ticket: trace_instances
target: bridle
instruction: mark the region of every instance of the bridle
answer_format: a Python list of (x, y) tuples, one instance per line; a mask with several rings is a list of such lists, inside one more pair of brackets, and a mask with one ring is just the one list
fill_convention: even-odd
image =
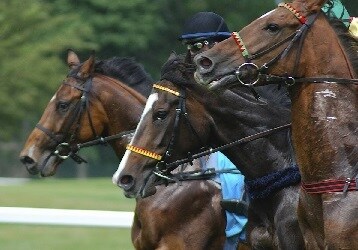
[[(323, 83), (346, 84), (358, 84), (358, 79), (352, 79), (328, 77), (295, 77), (299, 62), (303, 46), (303, 42), (308, 30), (312, 26), (320, 12), (315, 13), (306, 17), (302, 15), (288, 3), (281, 3), (277, 6), (286, 8), (288, 10), (301, 22), (302, 26), (295, 32), (286, 38), (274, 45), (268, 48), (251, 55), (248, 51), (243, 41), (238, 32), (233, 32), (232, 36), (239, 48), (246, 62), (238, 67), (234, 73), (241, 85), (252, 87), (260, 82), (279, 84), (284, 84), (290, 87), (297, 83)], [(307, 183), (301, 182), (301, 187), (304, 192), (310, 194), (320, 194), (332, 192), (342, 192), (345, 194), (349, 191), (358, 191), (358, 174), (352, 178), (348, 177), (345, 179), (330, 179), (317, 182)], [(293, 47), (298, 41), (298, 46), (295, 61), (291, 76), (281, 76), (266, 74), (267, 70), (278, 61), (282, 59), (290, 53)], [(287, 42), (289, 42), (285, 49), (283, 50), (268, 62), (264, 64), (260, 67), (250, 61), (264, 55)], [(246, 82), (241, 77), (245, 74), (241, 71), (245, 69), (254, 72), (256, 77), (252, 82)]]
[(138, 147), (137, 146), (128, 144), (126, 149), (131, 151), (156, 160), (159, 162), (156, 165), (154, 174), (155, 174), (161, 177), (167, 176), (169, 172), (176, 168), (178, 166), (167, 167), (168, 163), (168, 159), (172, 154), (174, 145), (177, 140), (179, 133), (179, 127), (181, 118), (183, 117), (186, 124), (197, 139), (201, 144), (201, 140), (198, 134), (193, 127), (189, 120), (187, 110), (186, 112), (185, 98), (186, 98), (184, 90), (180, 89), (179, 91), (168, 88), (158, 84), (153, 84), (153, 88), (156, 89), (167, 92), (179, 98), (179, 101), (176, 109), (173, 127), (169, 142), (163, 155), (158, 154), (149, 150)]
[[(89, 100), (89, 96), (92, 86), (93, 77), (85, 79), (79, 78), (76, 76), (70, 76), (82, 81), (82, 83), (74, 85), (64, 81), (63, 84), (79, 90), (81, 92), (81, 96), (73, 108), (71, 115), (64, 125), (60, 132), (56, 133), (38, 123), (35, 127), (40, 130), (45, 134), (56, 144), (55, 148), (48, 157), (55, 156), (63, 160), (70, 158), (79, 164), (87, 161), (78, 155), (78, 151), (82, 148), (100, 144), (104, 144), (112, 140), (118, 139), (135, 131), (133, 130), (124, 132), (114, 135), (106, 137), (102, 137), (98, 136), (94, 127), (90, 110)], [(81, 118), (86, 112), (88, 119), (90, 125), (94, 140), (79, 144), (74, 143), (81, 125)], [(70, 129), (73, 127), (74, 125), (74, 129)]]
[[(251, 87), (255, 86), (258, 82), (264, 82), (268, 84), (284, 84), (291, 87), (297, 83), (325, 83), (354, 84), (358, 84), (358, 79), (352, 79), (329, 77), (295, 77), (303, 47), (303, 42), (309, 29), (314, 23), (320, 12), (312, 14), (306, 17), (301, 14), (288, 3), (281, 3), (277, 6), (285, 8), (291, 12), (300, 22), (302, 24), (300, 28), (289, 36), (277, 43), (252, 55), (249, 52), (238, 32), (232, 32), (232, 37), (238, 46), (241, 53), (245, 60), (245, 63), (239, 66), (234, 72), (237, 79), (240, 84), (246, 86)], [(285, 57), (291, 52), (293, 47), (298, 43), (294, 65), (291, 75), (279, 76), (277, 75), (267, 74), (267, 70), (273, 65)], [(251, 61), (256, 59), (272, 51), (285, 43), (289, 44), (273, 58), (269, 62), (265, 63), (260, 67)], [(243, 78), (244, 70), (249, 70), (254, 73), (254, 78), (248, 82)]]

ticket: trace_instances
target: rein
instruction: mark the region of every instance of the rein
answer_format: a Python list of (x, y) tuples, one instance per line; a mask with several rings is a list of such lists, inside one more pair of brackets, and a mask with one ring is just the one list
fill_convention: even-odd
[[(316, 13), (307, 17), (303, 16), (288, 3), (281, 3), (277, 6), (283, 7), (290, 11), (300, 22), (302, 24), (301, 28), (289, 36), (268, 48), (251, 55), (247, 49), (243, 41), (238, 32), (233, 32), (232, 37), (235, 41), (246, 62), (236, 69), (234, 73), (240, 84), (245, 86), (252, 87), (257, 83), (263, 81), (269, 84), (271, 83), (278, 84), (284, 84), (288, 86), (291, 86), (297, 83), (328, 83), (351, 84), (358, 84), (358, 79), (352, 79), (328, 77), (308, 77), (304, 78), (300, 77), (294, 77), (299, 61), (303, 46), (303, 42), (308, 30), (313, 24), (320, 12)], [(298, 44), (294, 66), (291, 75), (293, 76), (281, 76), (266, 74), (268, 68), (289, 54), (297, 41)], [(289, 41), (289, 45), (272, 59), (260, 67), (250, 61), (256, 59), (268, 53)], [(245, 82), (245, 79), (241, 78), (245, 75), (242, 71), (246, 69), (255, 72), (255, 78), (250, 82)]]

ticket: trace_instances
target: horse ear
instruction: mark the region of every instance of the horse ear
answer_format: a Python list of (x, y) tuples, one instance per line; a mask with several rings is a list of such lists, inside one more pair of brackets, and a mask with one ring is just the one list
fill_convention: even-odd
[(316, 12), (320, 10), (327, 1), (328, 0), (306, 0), (305, 2), (307, 10), (310, 12)]
[(172, 51), (167, 61), (172, 60), (174, 60), (177, 56), (176, 52), (174, 51)]
[(67, 63), (70, 69), (74, 68), (75, 67), (80, 64), (80, 61), (77, 55), (73, 50), (69, 49), (68, 50)]
[(86, 60), (81, 67), (77, 75), (78, 77), (82, 78), (86, 78), (90, 76), (93, 73), (95, 64), (95, 54), (93, 51), (92, 54), (89, 59)]

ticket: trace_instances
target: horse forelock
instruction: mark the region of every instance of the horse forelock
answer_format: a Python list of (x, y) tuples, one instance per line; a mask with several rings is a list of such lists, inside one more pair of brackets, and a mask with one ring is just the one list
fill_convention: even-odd
[(186, 86), (190, 84), (195, 84), (195, 82), (193, 76), (195, 69), (195, 65), (191, 63), (186, 61), (186, 59), (185, 55), (177, 55), (175, 56), (171, 56), (166, 63), (162, 66), (161, 73), (161, 80), (166, 80), (180, 86)]

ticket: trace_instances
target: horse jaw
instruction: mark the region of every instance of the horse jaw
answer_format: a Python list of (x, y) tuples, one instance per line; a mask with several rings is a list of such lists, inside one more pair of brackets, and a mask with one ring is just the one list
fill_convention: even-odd
[(20, 154), (20, 159), (21, 161), (25, 166), (27, 170), (31, 175), (35, 175), (39, 174), (43, 177), (53, 176), (56, 172), (57, 168), (61, 161), (57, 156), (53, 155), (52, 155), (51, 151), (47, 150), (42, 151), (37, 147), (33, 145), (32, 146), (25, 148)]
[(218, 78), (215, 80), (209, 80), (205, 81), (201, 76), (202, 75), (196, 72), (194, 74), (194, 78), (197, 83), (206, 87), (211, 90), (216, 90), (224, 88), (228, 85), (232, 84), (238, 81), (235, 75), (227, 75), (220, 78)]

